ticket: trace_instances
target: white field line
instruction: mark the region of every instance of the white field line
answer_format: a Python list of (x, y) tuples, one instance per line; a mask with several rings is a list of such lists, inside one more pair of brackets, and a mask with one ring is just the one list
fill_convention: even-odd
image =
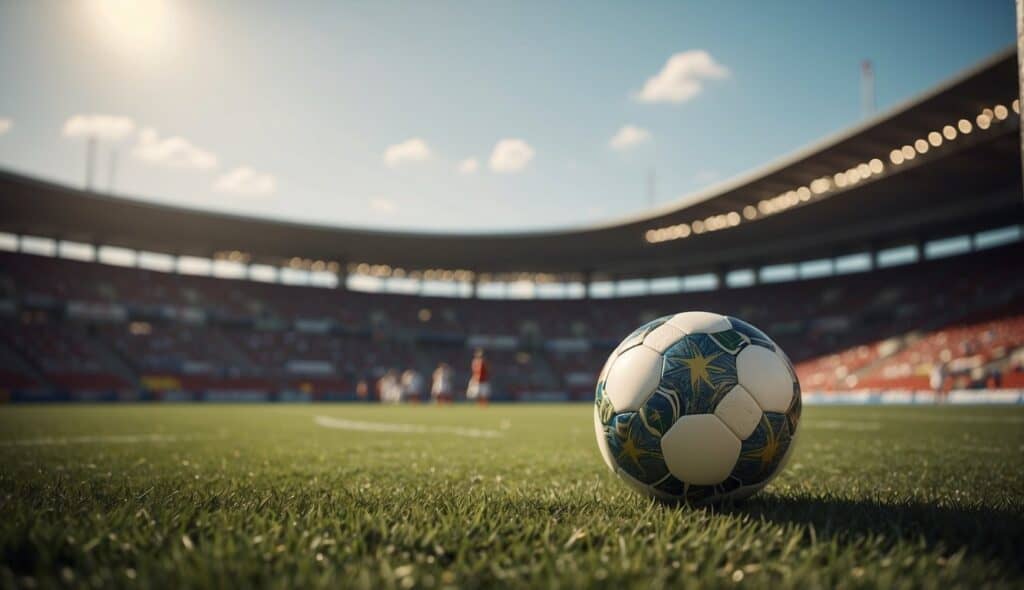
[(131, 434), (129, 435), (92, 435), (65, 437), (42, 437), (6, 440), (0, 440), (0, 447), (39, 446), (46, 446), (99, 443), (108, 444), (166, 443), (171, 443), (202, 438), (195, 436), (182, 436), (155, 434)]
[(414, 424), (354, 421), (348, 419), (317, 415), (312, 419), (318, 426), (335, 429), (370, 432), (383, 432), (413, 434), (452, 434), (458, 436), (474, 438), (495, 438), (503, 436), (501, 432), (493, 430), (448, 426), (429, 426)]

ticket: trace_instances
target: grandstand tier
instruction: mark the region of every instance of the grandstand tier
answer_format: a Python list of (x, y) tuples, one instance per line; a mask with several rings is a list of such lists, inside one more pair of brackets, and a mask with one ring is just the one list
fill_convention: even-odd
[(206, 399), (354, 399), (358, 381), (372, 382), (389, 369), (415, 368), (427, 375), (442, 360), (455, 368), (458, 382), (466, 382), (472, 348), (488, 348), (500, 398), (563, 397), (586, 399), (605, 357), (623, 334), (651, 318), (685, 310), (704, 309), (743, 317), (770, 332), (791, 355), (806, 390), (827, 391), (855, 388), (929, 389), (936, 370), (941, 372), (944, 387), (1019, 386), (1024, 368), (1024, 278), (1018, 273), (1024, 242), (973, 253), (860, 273), (707, 292), (607, 299), (507, 301), (357, 293), (340, 290), (192, 276), (14, 253), (0, 254), (4, 336), (0, 343), (0, 385), (17, 399), (111, 398)]

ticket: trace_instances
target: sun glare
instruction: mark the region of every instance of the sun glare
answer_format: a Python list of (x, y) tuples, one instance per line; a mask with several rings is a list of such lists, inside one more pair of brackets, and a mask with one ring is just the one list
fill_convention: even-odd
[(87, 3), (89, 15), (94, 23), (97, 35), (105, 42), (121, 52), (138, 57), (157, 54), (171, 43), (173, 24), (173, 12), (167, 0), (89, 0)]

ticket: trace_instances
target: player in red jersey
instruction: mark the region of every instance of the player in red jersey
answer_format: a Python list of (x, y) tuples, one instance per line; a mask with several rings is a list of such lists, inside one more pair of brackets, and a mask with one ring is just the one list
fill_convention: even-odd
[(483, 349), (476, 349), (471, 366), (472, 375), (468, 385), (467, 394), (467, 399), (476, 400), (480, 406), (487, 406), (491, 392), (489, 377), (489, 365), (486, 360)]

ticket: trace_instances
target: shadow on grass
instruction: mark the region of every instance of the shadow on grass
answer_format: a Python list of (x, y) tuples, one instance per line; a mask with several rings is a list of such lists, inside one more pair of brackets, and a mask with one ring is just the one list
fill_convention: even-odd
[(833, 540), (840, 544), (867, 541), (889, 547), (906, 543), (917, 543), (948, 556), (963, 551), (965, 556), (998, 561), (1009, 572), (1024, 573), (1024, 561), (1020, 558), (1024, 540), (1024, 514), (1010, 510), (979, 507), (951, 507), (912, 501), (897, 503), (802, 496), (790, 497), (763, 495), (732, 506), (724, 506), (717, 509), (721, 514), (746, 515), (775, 524), (807, 527), (818, 541)]

